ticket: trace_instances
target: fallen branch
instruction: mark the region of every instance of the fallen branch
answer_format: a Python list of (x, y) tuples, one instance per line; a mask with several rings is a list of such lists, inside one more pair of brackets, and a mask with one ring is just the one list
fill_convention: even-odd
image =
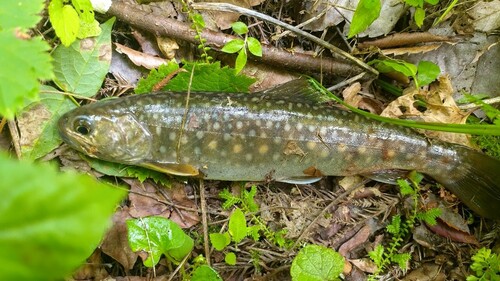
[[(249, 56), (252, 60), (275, 66), (308, 74), (314, 73), (329, 76), (337, 76), (348, 77), (356, 75), (364, 71), (364, 69), (344, 59), (340, 59), (327, 57), (313, 57), (306, 54), (295, 52), (291, 53), (271, 46), (263, 46), (263, 58)], [(118, 1), (113, 1), (111, 6), (107, 13), (109, 15), (115, 16), (120, 20), (138, 28), (148, 31), (158, 36), (170, 37), (176, 39), (185, 41), (194, 44), (198, 43), (195, 37), (195, 32), (190, 28), (190, 24), (173, 19), (167, 18), (163, 15), (142, 11), (139, 5), (132, 4), (128, 4)], [(204, 29), (201, 36), (207, 40), (206, 45), (218, 51), (228, 42), (237, 37), (214, 31)]]

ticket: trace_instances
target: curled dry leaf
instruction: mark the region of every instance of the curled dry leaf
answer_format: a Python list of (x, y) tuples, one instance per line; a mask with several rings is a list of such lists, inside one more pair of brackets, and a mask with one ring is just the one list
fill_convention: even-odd
[(179, 48), (179, 46), (175, 40), (167, 37), (157, 37), (157, 44), (160, 50), (165, 57), (166, 59), (171, 60), (175, 58), (176, 53)]
[[(470, 112), (464, 112), (458, 108), (452, 96), (453, 90), (451, 82), (447, 76), (442, 76), (438, 78), (438, 82), (432, 83), (429, 90), (418, 90), (413, 87), (405, 90), (402, 96), (390, 103), (382, 113), (381, 116), (396, 118), (404, 118), (413, 119), (421, 121), (443, 123), (464, 124)], [(468, 136), (464, 134), (460, 134), (431, 131), (424, 131), (428, 137), (441, 139), (445, 141), (464, 145), (471, 146)], [(425, 102), (425, 110), (419, 108), (418, 102)]]
[(165, 59), (155, 56), (150, 55), (137, 51), (125, 46), (118, 43), (114, 43), (116, 47), (116, 51), (119, 53), (127, 55), (127, 56), (135, 65), (144, 67), (147, 69), (158, 68), (160, 65), (168, 63)]
[(358, 82), (356, 82), (344, 89), (342, 93), (345, 102), (354, 107), (366, 110), (370, 112), (375, 114), (379, 114), (382, 110), (382, 104), (375, 100), (365, 96), (359, 94), (362, 85)]

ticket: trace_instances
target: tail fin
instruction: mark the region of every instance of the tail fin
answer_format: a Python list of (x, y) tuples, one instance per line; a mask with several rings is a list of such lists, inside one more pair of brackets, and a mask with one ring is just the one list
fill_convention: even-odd
[(442, 184), (466, 204), (471, 209), (480, 215), (489, 218), (496, 219), (500, 219), (500, 160), (488, 156), (482, 153), (460, 146), (456, 146), (456, 150), (459, 157), (460, 164), (450, 174), (442, 175), (433, 175), (432, 172), (428, 174)]

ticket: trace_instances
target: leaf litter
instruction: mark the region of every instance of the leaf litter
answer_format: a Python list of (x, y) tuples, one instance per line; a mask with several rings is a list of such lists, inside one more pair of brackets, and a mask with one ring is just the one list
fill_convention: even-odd
[[(361, 184), (362, 178), (346, 177), (339, 182), (326, 179), (317, 184), (297, 188), (279, 184), (260, 185), (256, 199), (260, 207), (260, 215), (266, 223), (276, 230), (285, 229), (288, 240), (301, 237), (303, 241), (330, 246), (342, 252), (352, 266), (346, 274), (361, 270), (361, 276), (366, 277), (365, 272), (372, 272), (373, 264), (366, 260), (366, 250), (383, 241), (383, 235), (379, 234), (389, 216), (394, 213), (400, 213), (406, 208), (389, 185), (376, 183)], [(133, 179), (120, 176), (116, 178), (94, 170), (75, 153), (62, 151), (59, 158), (66, 168), (72, 167), (84, 172), (90, 172), (102, 178), (126, 183), (130, 188), (129, 200), (119, 208), (113, 219), (114, 224), (98, 250), (89, 258), (89, 262), (104, 263), (100, 255), (100, 251), (118, 262), (127, 273), (140, 274), (137, 264), (138, 254), (131, 252), (126, 237), (125, 221), (132, 218), (155, 215), (159, 215), (173, 220), (191, 233), (201, 233), (199, 209), (199, 200), (196, 195), (198, 187), (190, 181), (188, 185), (175, 181), (170, 189), (149, 180), (143, 182)], [(441, 77), (439, 81), (425, 90), (407, 89), (404, 96), (389, 104), (384, 113), (392, 117), (414, 118), (438, 122), (463, 123), (468, 115), (458, 110), (452, 98), (453, 91), (449, 79)], [(274, 268), (291, 262), (291, 256), (284, 255), (284, 251), (264, 241), (253, 241), (245, 238), (239, 246), (241, 250), (238, 254), (239, 267), (226, 267), (220, 263), (214, 264), (227, 277), (232, 276), (235, 271), (246, 273), (254, 276), (272, 274)], [(213, 226), (222, 226), (227, 222), (228, 212), (221, 210), (218, 194), (225, 183), (207, 183), (208, 189), (209, 223)], [(355, 106), (374, 112), (380, 112), (382, 108), (381, 102), (375, 105), (369, 101), (377, 100), (358, 93), (363, 89), (356, 84), (354, 89), (345, 95), (346, 101)], [(445, 240), (420, 242), (416, 238), (405, 245), (412, 248), (415, 241), (424, 247), (441, 250)], [(335, 206), (328, 206), (330, 202), (350, 187), (360, 185), (348, 198)], [(264, 265), (264, 269), (258, 270), (252, 267), (253, 257), (251, 253), (252, 249), (262, 249), (260, 263)], [(470, 235), (468, 230), (464, 230), (462, 224), (447, 222), (447, 227), (463, 235)], [(424, 264), (406, 277), (421, 276), (421, 269), (436, 273), (436, 269), (428, 264)], [(159, 276), (154, 279), (166, 279), (168, 272), (166, 264), (161, 264), (158, 269)], [(222, 29), (225, 21), (231, 23), (233, 16), (224, 15), (214, 26)], [(321, 27), (334, 26), (332, 16), (325, 14)], [(336, 11), (346, 7), (339, 7), (338, 2), (328, 1), (329, 9)], [(446, 246), (445, 253), (453, 257), (457, 253), (450, 248), (455, 246)], [(313, 18), (321, 13), (318, 8), (302, 20)], [(388, 33), (379, 28), (374, 31), (367, 31), (369, 35)], [(286, 72), (277, 76), (277, 80), (288, 79), (291, 74)], [(418, 228), (425, 229), (426, 236), (436, 237), (425, 225)], [(268, 71), (259, 72), (261, 66), (257, 65), (255, 72), (264, 78)], [(101, 278), (107, 274), (100, 271), (94, 273), (93, 277)], [(141, 277), (128, 275), (127, 280), (145, 280)], [(431, 252), (426, 258), (438, 260), (438, 255)], [(468, 144), (468, 140), (461, 138), (453, 142)], [(24, 133), (28, 146), (31, 139), (37, 139)], [(304, 232), (312, 222), (314, 226), (305, 235)], [(425, 102), (425, 110), (419, 106), (419, 102)], [(251, 6), (267, 1), (254, 1)], [(183, 16), (172, 9), (172, 14)], [(24, 132), (32, 133), (29, 126)], [(463, 238), (466, 242), (474, 236)], [(459, 251), (467, 256), (462, 247)], [(456, 209), (452, 209), (451, 213), (456, 215)], [(21, 121), (21, 126), (30, 123)], [(354, 7), (351, 2), (344, 5)], [(309, 5), (314, 2), (308, 1), (304, 5)], [(439, 137), (448, 138), (440, 133)], [(89, 278), (92, 274), (82, 275)], [(114, 276), (117, 281), (122, 277)], [(326, 208), (326, 215), (321, 215)], [(269, 83), (261, 80), (258, 83)], [(389, 24), (390, 31), (394, 28)], [(394, 14), (392, 10), (384, 9)]]

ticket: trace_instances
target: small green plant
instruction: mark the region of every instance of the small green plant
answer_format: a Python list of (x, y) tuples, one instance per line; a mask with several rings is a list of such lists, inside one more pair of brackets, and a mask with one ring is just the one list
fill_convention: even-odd
[(199, 255), (193, 259), (191, 267), (192, 268), (191, 275), (189, 279), (189, 280), (194, 281), (222, 281), (222, 279), (216, 270), (209, 266), (206, 261), (205, 257), (203, 255)]
[(232, 25), (232, 30), (240, 36), (244, 36), (243, 40), (240, 38), (234, 39), (226, 43), (222, 50), (223, 52), (230, 53), (238, 53), (235, 63), (235, 68), (237, 74), (243, 69), (246, 64), (248, 56), (247, 49), (255, 56), (262, 57), (262, 47), (258, 39), (248, 36), (248, 29), (247, 25), (242, 22), (234, 22)]
[(332, 249), (317, 245), (308, 245), (302, 248), (294, 259), (291, 266), (290, 273), (293, 281), (331, 281), (340, 280), (339, 275), (343, 272), (344, 264), (344, 258), (337, 252)]
[(183, 12), (187, 13), (189, 19), (192, 23), (191, 28), (196, 32), (195, 39), (199, 41), (197, 48), (202, 52), (201, 57), (206, 63), (210, 63), (213, 59), (213, 57), (209, 56), (207, 52), (212, 49), (204, 44), (208, 41), (202, 37), (202, 32), (205, 27), (205, 22), (202, 15), (193, 10), (187, 2), (187, 0), (181, 0)]
[(489, 249), (482, 247), (472, 258), (472, 263), (469, 268), (475, 273), (467, 277), (466, 281), (473, 281), (500, 280), (500, 258), (496, 253), (491, 253), (491, 249)]
[[(348, 34), (348, 38), (351, 38), (356, 35), (365, 30), (380, 16), (381, 4), (381, 0), (360, 0), (357, 6), (352, 19), (350, 29)], [(405, 3), (415, 8), (414, 20), (418, 27), (422, 27), (425, 16), (424, 4), (427, 3), (432, 5), (436, 5), (440, 0), (404, 0)], [(438, 22), (442, 20), (443, 16), (438, 20)], [(449, 13), (449, 10), (446, 10), (445, 13)]]
[(405, 3), (415, 8), (414, 20), (418, 27), (422, 27), (425, 16), (424, 4), (427, 3), (431, 5), (435, 5), (440, 1), (438, 0), (404, 0)]
[(148, 257), (143, 262), (146, 267), (154, 267), (159, 261), (163, 253), (170, 262), (179, 263), (192, 251), (194, 244), (193, 239), (186, 234), (176, 223), (166, 218), (165, 217), (149, 217), (130, 220), (127, 221), (128, 235), (129, 245), (133, 251), (144, 251), (148, 253)]
[(429, 84), (435, 80), (439, 76), (440, 72), (440, 68), (435, 64), (431, 62), (427, 61), (420, 61), (417, 67), (416, 65), (400, 60), (385, 58), (387, 59), (377, 59), (369, 62), (368, 65), (374, 65), (376, 69), (382, 73), (392, 72), (394, 71), (399, 72), (408, 77), (414, 78), (413, 79), (416, 87), (418, 88)]
[(431, 225), (436, 225), (436, 219), (441, 213), (440, 209), (435, 208), (422, 212), (418, 212), (418, 204), (420, 196), (418, 191), (419, 189), (419, 184), (423, 177), (422, 175), (415, 172), (411, 172), (408, 178), (410, 182), (401, 179), (397, 181), (401, 195), (408, 196), (412, 199), (414, 208), (403, 222), (401, 215), (393, 216), (390, 224), (386, 228), (387, 232), (391, 234), (391, 241), (387, 247), (381, 245), (377, 245), (374, 250), (368, 253), (371, 259), (373, 260), (377, 267), (376, 272), (370, 276), (368, 280), (375, 280), (378, 275), (383, 272), (387, 266), (393, 263), (399, 265), (400, 268), (405, 269), (410, 258), (411, 258), (410, 253), (398, 253), (401, 244), (409, 233), (414, 227), (416, 221), (421, 220)]
[[(250, 236), (256, 241), (260, 239), (262, 233), (265, 238), (270, 242), (280, 247), (284, 247), (290, 244), (284, 236), (286, 232), (282, 230), (275, 232), (270, 230), (259, 216), (253, 214), (259, 211), (259, 207), (254, 198), (257, 192), (256, 186), (252, 186), (249, 191), (243, 190), (240, 196), (236, 196), (226, 189), (222, 191), (219, 195), (225, 201), (222, 206), (223, 209), (235, 208), (229, 218), (228, 231), (221, 233), (210, 233), (210, 240), (215, 249), (222, 252), (231, 242), (238, 243), (242, 241), (245, 237)], [(225, 259), (226, 263), (231, 264), (236, 264), (236, 255), (231, 252), (227, 252)], [(248, 225), (245, 214), (249, 216), (251, 225)]]
[(87, 37), (98, 36), (101, 32), (99, 24), (95, 19), (92, 5), (90, 0), (51, 0), (48, 9), (50, 21), (54, 29), (56, 34), (60, 39), (62, 44), (67, 47), (69, 46), (78, 38), (82, 39)]

